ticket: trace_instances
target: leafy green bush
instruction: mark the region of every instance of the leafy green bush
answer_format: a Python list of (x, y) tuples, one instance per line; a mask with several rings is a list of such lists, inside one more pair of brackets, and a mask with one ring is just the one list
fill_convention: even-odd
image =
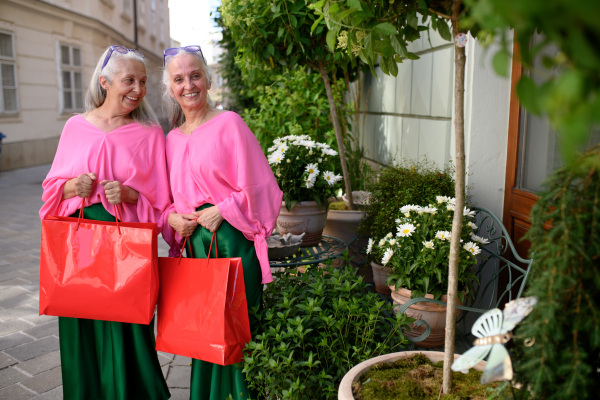
[[(519, 338), (530, 338), (534, 341), (532, 346), (526, 346), (523, 340), (515, 340), (515, 380), (527, 386), (535, 399), (596, 399), (600, 390), (600, 146), (596, 146), (569, 167), (562, 168), (546, 179), (544, 192), (532, 210), (532, 226), (526, 237), (531, 242), (534, 261), (526, 295), (538, 297), (537, 305), (516, 331)], [(553, 226), (547, 230), (545, 225), (549, 220)]]
[(347, 371), (356, 364), (378, 355), (401, 350), (408, 342), (402, 331), (412, 321), (403, 314), (396, 316), (390, 304), (386, 304), (378, 295), (367, 290), (366, 285), (353, 269), (323, 268), (311, 267), (303, 274), (293, 275), (286, 273), (282, 274), (267, 286), (264, 295), (264, 308), (258, 312), (262, 324), (260, 333), (247, 345), (245, 352), (244, 370), (248, 384), (262, 397), (273, 399), (337, 399), (337, 386)]
[(364, 235), (379, 239), (383, 238), (388, 232), (395, 230), (395, 221), (398, 217), (399, 210), (403, 205), (412, 204), (425, 206), (436, 201), (436, 196), (445, 196), (454, 197), (454, 171), (452, 167), (439, 168), (425, 160), (411, 164), (407, 162), (389, 165), (379, 172), (377, 179), (368, 184), (366, 190), (371, 192), (369, 204), (365, 209), (365, 214), (357, 231)]
[[(292, 134), (307, 135), (313, 140), (331, 145), (337, 150), (325, 87), (321, 78), (318, 74), (308, 72), (306, 68), (297, 68), (296, 70), (284, 75), (279, 75), (271, 85), (264, 88), (264, 92), (256, 100), (258, 108), (246, 109), (242, 116), (244, 120), (256, 136), (265, 152), (272, 144), (274, 139)], [(342, 95), (343, 91), (337, 90), (338, 95)], [(338, 81), (340, 85), (344, 85), (344, 81)], [(341, 96), (337, 100), (342, 101)]]

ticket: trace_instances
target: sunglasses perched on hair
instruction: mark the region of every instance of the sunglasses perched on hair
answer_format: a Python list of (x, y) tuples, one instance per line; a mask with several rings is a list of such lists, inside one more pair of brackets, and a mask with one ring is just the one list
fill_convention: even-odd
[(111, 56), (115, 51), (122, 54), (127, 54), (128, 52), (132, 52), (137, 55), (143, 59), (144, 55), (139, 51), (135, 49), (131, 49), (121, 46), (115, 45), (111, 45), (109, 51), (108, 51), (103, 63), (102, 66), (101, 71), (107, 64)]
[(178, 54), (180, 50), (183, 50), (189, 53), (195, 53), (199, 52), (201, 56), (204, 63), (206, 64), (206, 61), (204, 57), (201, 49), (199, 45), (192, 45), (188, 46), (171, 48), (164, 50), (163, 61), (163, 66), (167, 65), (166, 64), (166, 57), (169, 56), (174, 56)]

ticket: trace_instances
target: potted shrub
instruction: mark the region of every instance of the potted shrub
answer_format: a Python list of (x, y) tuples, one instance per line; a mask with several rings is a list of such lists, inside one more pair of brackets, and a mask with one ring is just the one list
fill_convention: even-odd
[(402, 350), (409, 343), (402, 332), (411, 321), (404, 315), (395, 315), (390, 304), (385, 303), (377, 294), (367, 290), (367, 284), (350, 268), (333, 268), (328, 266), (324, 269), (312, 267), (302, 274), (277, 274), (275, 279), (265, 290), (263, 307), (259, 310), (262, 333), (253, 337), (245, 349), (244, 370), (249, 387), (255, 391), (259, 398), (328, 399), (337, 398), (338, 385), (345, 373), (354, 365), (373, 357)]
[[(450, 252), (451, 229), (454, 212), (454, 199), (446, 196), (437, 196), (436, 203), (427, 206), (405, 205), (400, 208), (395, 224), (396, 229), (378, 240), (369, 239), (367, 252), (384, 267), (389, 267), (391, 271), (387, 280), (395, 303), (401, 306), (412, 298), (425, 297), (446, 302), (445, 294), (448, 288), (448, 273), (447, 262)], [(463, 303), (474, 287), (478, 280), (472, 268), (477, 262), (477, 256), (481, 251), (478, 244), (484, 244), (488, 241), (473, 234), (474, 224), (471, 220), (476, 213), (465, 207), (463, 214), (458, 272), (459, 301)], [(431, 334), (425, 341), (418, 343), (422, 347), (440, 347), (444, 342), (445, 332), (446, 306), (437, 304), (420, 302), (409, 306), (409, 316), (424, 320), (431, 326)], [(421, 335), (426, 327), (415, 328), (408, 334), (413, 337)]]
[(290, 232), (295, 235), (306, 232), (301, 245), (307, 247), (317, 245), (321, 240), (322, 232), (326, 222), (326, 214), (328, 206), (328, 199), (333, 196), (340, 186), (341, 176), (335, 173), (336, 168), (339, 163), (338, 153), (325, 143), (320, 143), (310, 139), (309, 135), (290, 135), (273, 140), (273, 146), (268, 149), (268, 159), (274, 174), (283, 193), (282, 207), (277, 222), (277, 229), (282, 235)]
[[(451, 196), (454, 192), (453, 168), (449, 166), (441, 168), (425, 160), (418, 162), (411, 162), (407, 160), (399, 162), (394, 161), (390, 165), (378, 171), (375, 178), (368, 181), (364, 189), (370, 193), (368, 204), (364, 206), (364, 215), (358, 228), (359, 235), (380, 239), (396, 229), (396, 221), (401, 207), (406, 204), (427, 204), (435, 202), (436, 195)], [(385, 294), (391, 294), (386, 282), (389, 273), (389, 268), (384, 267), (376, 260), (371, 258), (372, 279), (378, 292)]]

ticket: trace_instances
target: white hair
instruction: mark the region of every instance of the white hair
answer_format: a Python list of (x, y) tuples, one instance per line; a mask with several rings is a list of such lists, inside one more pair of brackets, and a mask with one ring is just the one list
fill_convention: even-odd
[[(116, 60), (131, 59), (142, 62), (146, 68), (146, 59), (133, 52), (130, 51), (125, 54), (113, 51), (106, 65), (102, 68), (105, 59), (111, 47), (108, 47), (100, 57), (92, 75), (87, 93), (85, 99), (85, 111), (89, 112), (101, 106), (106, 99), (107, 94), (105, 89), (100, 85), (100, 76), (104, 77), (109, 84), (112, 84), (113, 78), (119, 69), (119, 64)], [(137, 108), (131, 112), (131, 117), (137, 122), (144, 125), (159, 125), (158, 120), (152, 108), (145, 98), (143, 98)]]
[[(166, 56), (165, 63), (163, 70), (163, 76), (162, 80), (163, 86), (163, 107), (165, 112), (166, 112), (171, 129), (181, 126), (185, 121), (185, 116), (181, 107), (171, 93), (170, 84), (170, 77), (168, 71), (168, 65), (173, 59), (183, 54), (189, 54), (201, 62), (207, 82), (207, 88), (209, 88), (212, 82), (212, 70), (207, 64), (201, 52), (189, 52), (182, 48), (180, 48), (174, 55)], [(206, 100), (210, 107), (214, 105), (207, 92), (206, 92)]]

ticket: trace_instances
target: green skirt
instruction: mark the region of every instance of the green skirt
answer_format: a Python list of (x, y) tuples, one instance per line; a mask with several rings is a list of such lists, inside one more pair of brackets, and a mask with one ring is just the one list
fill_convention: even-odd
[[(63, 399), (68, 400), (161, 400), (170, 398), (170, 394), (162, 372), (155, 347), (154, 320), (148, 325), (134, 324), (74, 318), (59, 317), (59, 335), (63, 391)], [(85, 219), (115, 221), (114, 217), (105, 210), (102, 204), (95, 204), (85, 208)], [(71, 216), (77, 217), (79, 210)]]
[[(190, 400), (224, 400), (231, 396), (234, 400), (251, 398), (256, 400), (257, 396), (248, 389), (245, 380), (245, 376), (242, 372), (242, 363), (224, 366), (199, 360), (193, 358), (192, 362)], [(218, 258), (241, 257), (243, 269), (247, 303), (249, 312), (254, 306), (260, 306), (262, 298), (262, 275), (259, 261), (256, 255), (253, 241), (246, 239), (243, 234), (230, 225), (227, 221), (223, 221), (217, 231)], [(193, 258), (206, 258), (208, 253), (212, 237), (212, 233), (204, 227), (199, 226), (190, 238)], [(250, 313), (250, 322), (251, 330), (254, 336), (258, 324), (252, 313)], [(208, 203), (198, 208), (198, 210), (212, 206)], [(210, 256), (216, 257), (214, 244)], [(189, 258), (189, 248), (187, 253)]]

